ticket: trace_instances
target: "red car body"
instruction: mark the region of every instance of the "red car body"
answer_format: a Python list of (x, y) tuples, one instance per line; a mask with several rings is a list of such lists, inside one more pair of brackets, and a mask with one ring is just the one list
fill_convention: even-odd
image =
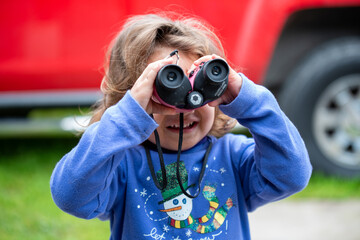
[[(101, 77), (101, 70), (106, 49), (113, 36), (119, 29), (124, 20), (130, 15), (146, 13), (154, 9), (163, 9), (194, 14), (200, 16), (216, 28), (223, 41), (229, 59), (233, 65), (238, 67), (255, 82), (262, 83), (276, 45), (284, 26), (291, 15), (298, 11), (313, 8), (320, 8), (341, 7), (359, 5), (360, 0), (279, 0), (275, 1), (259, 0), (200, 1), (184, 0), (172, 1), (170, 6), (168, 1), (157, 0), (147, 4), (140, 0), (68, 1), (13, 0), (0, 2), (0, 27), (2, 34), (0, 41), (0, 95), (5, 108), (6, 94), (15, 102), (6, 101), (9, 105), (16, 104), (15, 93), (19, 100), (22, 94), (29, 96), (46, 93), (54, 93), (59, 101), (69, 102), (72, 98), (75, 103), (77, 93), (95, 93), (99, 88)], [(61, 100), (61, 92), (66, 99)], [(31, 97), (26, 102), (31, 105)]]
[[(175, 0), (171, 1), (157, 0), (146, 2), (139, 0), (111, 0), (93, 1), (71, 0), (13, 0), (0, 2), (0, 29), (2, 34), (0, 41), (0, 117), (25, 116), (31, 109), (39, 107), (56, 107), (90, 105), (102, 96), (99, 91), (107, 47), (126, 19), (132, 15), (167, 10), (199, 16), (212, 25), (222, 40), (230, 65), (242, 72), (255, 82), (265, 85), (280, 97), (280, 102), (284, 110), (300, 130), (308, 147), (314, 166), (328, 173), (349, 176), (360, 176), (360, 127), (359, 123), (360, 111), (355, 112), (351, 109), (360, 109), (360, 37), (360, 0), (232, 0), (222, 1), (200, 0)], [(337, 94), (340, 90), (345, 92), (349, 100), (345, 108), (338, 104)], [(327, 114), (325, 118), (318, 114), (323, 112)], [(332, 86), (345, 86), (342, 90)], [(336, 82), (345, 84), (331, 84)]]

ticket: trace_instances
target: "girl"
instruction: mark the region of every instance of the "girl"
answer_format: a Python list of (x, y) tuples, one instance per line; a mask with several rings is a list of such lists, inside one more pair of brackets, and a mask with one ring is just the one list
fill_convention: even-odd
[[(108, 65), (102, 84), (104, 99), (95, 110), (91, 123), (74, 149), (63, 157), (55, 168), (51, 178), (51, 190), (54, 201), (63, 210), (78, 217), (89, 219), (96, 217), (103, 220), (110, 220), (111, 239), (250, 239), (247, 213), (264, 204), (284, 198), (305, 188), (311, 175), (311, 167), (305, 146), (297, 130), (280, 109), (275, 99), (268, 90), (251, 82), (242, 74), (238, 74), (230, 68), (228, 88), (220, 98), (200, 108), (184, 113), (182, 153), (177, 155), (180, 128), (179, 117), (176, 110), (160, 104), (153, 97), (153, 87), (157, 73), (164, 65), (177, 63), (176, 58), (168, 55), (175, 49), (179, 50), (179, 66), (188, 74), (202, 63), (217, 58), (225, 58), (220, 41), (211, 30), (198, 20), (177, 18), (156, 15), (130, 17), (112, 44)], [(249, 129), (253, 138), (228, 133), (235, 124), (232, 118)]]

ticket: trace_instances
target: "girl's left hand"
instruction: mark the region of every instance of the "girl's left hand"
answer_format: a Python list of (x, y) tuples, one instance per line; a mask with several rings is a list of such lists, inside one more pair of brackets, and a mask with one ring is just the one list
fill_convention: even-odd
[[(234, 70), (229, 66), (230, 69), (228, 79), (228, 86), (226, 90), (223, 95), (219, 98), (209, 103), (208, 104), (208, 105), (213, 107), (217, 106), (221, 104), (228, 104), (232, 102), (238, 95), (240, 91), (242, 84), (242, 77)], [(219, 58), (224, 60), (224, 59), (214, 54), (210, 55), (204, 56), (195, 61), (188, 72), (189, 73), (192, 71), (202, 63), (213, 59)]]
[(167, 107), (154, 101), (152, 98), (153, 94), (153, 88), (156, 77), (159, 70), (164, 66), (168, 64), (172, 64), (175, 60), (172, 58), (165, 58), (167, 59), (162, 59), (151, 63), (147, 66), (141, 75), (136, 81), (130, 91), (132, 96), (147, 113), (151, 114), (155, 113), (173, 115), (176, 114), (175, 109)]

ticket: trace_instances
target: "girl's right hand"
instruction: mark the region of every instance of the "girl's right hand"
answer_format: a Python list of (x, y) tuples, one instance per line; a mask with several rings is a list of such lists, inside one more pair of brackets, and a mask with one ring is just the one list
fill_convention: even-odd
[(165, 59), (159, 60), (151, 63), (147, 66), (141, 75), (137, 80), (131, 89), (130, 92), (132, 96), (142, 107), (148, 114), (156, 113), (160, 114), (171, 115), (176, 114), (176, 110), (172, 108), (167, 107), (152, 100), (154, 83), (158, 72), (165, 65), (174, 63), (174, 58), (167, 58)]

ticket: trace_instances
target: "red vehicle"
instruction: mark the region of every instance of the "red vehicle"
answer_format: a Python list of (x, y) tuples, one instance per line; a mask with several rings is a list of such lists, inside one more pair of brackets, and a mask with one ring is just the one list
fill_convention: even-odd
[(41, 107), (77, 106), (90, 105), (100, 97), (99, 88), (106, 47), (123, 22), (129, 15), (145, 13), (153, 9), (169, 10), (189, 13), (200, 16), (216, 28), (223, 41), (230, 62), (255, 82), (263, 84), (273, 91), (285, 111), (299, 129), (307, 145), (314, 167), (328, 173), (351, 177), (360, 176), (360, 0), (250, 0), (208, 1), (174, 0), (170, 6), (166, 1), (155, 0), (148, 4), (138, 0), (71, 1), (12, 0), (0, 2), (0, 26), (2, 34), (0, 41), (0, 113), (2, 117), (24, 116), (31, 109)]

